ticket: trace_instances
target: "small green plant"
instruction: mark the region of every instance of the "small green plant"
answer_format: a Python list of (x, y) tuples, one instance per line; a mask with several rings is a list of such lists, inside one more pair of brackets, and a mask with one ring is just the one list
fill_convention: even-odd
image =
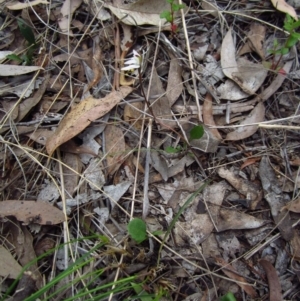
[(130, 236), (133, 239), (139, 244), (143, 242), (143, 241), (147, 239), (146, 224), (143, 220), (138, 218), (133, 218), (129, 223), (127, 228)]
[(184, 150), (183, 149), (179, 144), (176, 148), (171, 146), (169, 146), (165, 148), (165, 152), (169, 153), (170, 154), (174, 154), (179, 153)]
[(174, 16), (175, 12), (179, 11), (179, 10), (184, 8), (186, 6), (183, 4), (179, 4), (175, 3), (175, 0), (166, 0), (170, 5), (170, 11), (164, 11), (160, 14), (160, 18), (165, 19), (171, 24), (171, 31), (173, 35), (178, 31), (178, 26), (175, 24), (174, 19), (175, 19)]
[(204, 134), (204, 129), (202, 125), (197, 125), (192, 128), (190, 132), (190, 136), (189, 141), (193, 141), (192, 140), (203, 138), (202, 137)]
[[(134, 240), (139, 244), (146, 240), (148, 237), (147, 233), (146, 224), (142, 219), (138, 218), (133, 218), (129, 223), (127, 227), (130, 237)], [(151, 233), (153, 235), (160, 235), (164, 232), (158, 230)]]
[[(300, 41), (300, 33), (296, 32), (296, 31), (300, 26), (300, 20), (296, 21), (291, 16), (287, 14), (285, 19), (284, 22), (284, 29), (290, 34), (283, 45), (280, 45), (277, 39), (275, 39), (273, 45), (273, 49), (269, 52), (273, 54), (273, 61), (270, 65), (269, 68), (285, 75), (285, 72), (282, 68), (278, 67), (281, 61), (283, 56), (289, 53), (292, 47), (297, 44), (298, 41)], [(280, 55), (279, 59), (275, 63), (275, 55)]]
[(236, 301), (236, 299), (233, 293), (232, 292), (228, 292), (227, 294), (221, 297), (221, 301)]
[(26, 52), (26, 53), (21, 56), (14, 54), (7, 55), (7, 58), (21, 63), (24, 65), (31, 65), (33, 57), (34, 51), (38, 48), (38, 44), (36, 42), (34, 34), (30, 26), (28, 26), (24, 20), (18, 17), (17, 21), (19, 29), (22, 35), (28, 43), (28, 48)]

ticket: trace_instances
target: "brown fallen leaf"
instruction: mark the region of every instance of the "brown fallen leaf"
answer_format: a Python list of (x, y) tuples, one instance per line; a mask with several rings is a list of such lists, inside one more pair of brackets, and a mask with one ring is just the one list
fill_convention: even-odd
[(246, 167), (256, 163), (257, 162), (259, 162), (261, 158), (259, 157), (255, 157), (257, 158), (249, 158), (241, 165), (240, 170), (244, 169)]
[(168, 77), (168, 82), (166, 91), (166, 95), (169, 101), (170, 106), (172, 106), (176, 101), (182, 92), (183, 87), (182, 76), (181, 77), (182, 72), (182, 68), (179, 63), (177, 58), (172, 58), (170, 62), (170, 65)]
[(282, 207), (280, 211), (282, 211), (286, 209), (293, 212), (300, 213), (300, 198), (298, 198), (289, 203), (285, 206)]
[(20, 223), (11, 217), (9, 222), (7, 222), (7, 226), (11, 235), (10, 242), (14, 245), (16, 254), (19, 262), (23, 267), (29, 263), (31, 263), (27, 270), (32, 272), (34, 276), (35, 280), (35, 284), (37, 288), (41, 288), (43, 285), (43, 279), (37, 264), (37, 262), (32, 262), (32, 261), (36, 259), (36, 255), (33, 246), (33, 238), (27, 227), (19, 224)]
[(61, 13), (62, 17), (58, 20), (58, 24), (61, 30), (61, 32), (70, 36), (73, 36), (73, 33), (71, 29), (70, 28), (70, 21), (71, 23), (73, 13), (74, 13), (81, 4), (82, 2), (82, 0), (65, 0), (62, 7), (61, 8)]
[(263, 268), (266, 273), (268, 279), (269, 289), (269, 300), (272, 301), (281, 301), (283, 300), (281, 291), (282, 291), (280, 282), (276, 270), (270, 262), (264, 259), (261, 259), (259, 262), (260, 264)]
[(263, 121), (265, 116), (265, 108), (263, 103), (259, 102), (256, 106), (251, 112), (244, 120), (240, 122), (240, 125), (244, 125), (253, 124), (254, 125), (245, 126), (241, 126), (236, 129), (232, 132), (228, 133), (225, 140), (235, 141), (247, 138), (254, 134), (257, 131), (258, 127), (258, 123)]
[(225, 275), (226, 275), (232, 279), (236, 280), (238, 285), (252, 298), (254, 298), (257, 296), (256, 292), (252, 286), (248, 284), (247, 285), (247, 280), (242, 276), (238, 275), (237, 271), (235, 270), (233, 266), (226, 262), (223, 258), (219, 257), (216, 257), (216, 263), (224, 268), (221, 270), (223, 271)]
[(70, 194), (68, 195), (72, 196), (76, 187), (78, 183), (82, 168), (83, 165), (78, 155), (76, 154), (66, 153), (63, 158), (63, 163), (65, 164), (77, 172), (74, 172), (68, 168), (64, 165), (62, 165), (62, 169), (64, 174), (64, 182), (65, 190)]
[(129, 25), (133, 25), (135, 26), (148, 24), (158, 26), (165, 24), (165, 19), (160, 19), (160, 13), (164, 11), (169, 9), (169, 5), (166, 1), (156, 0), (150, 0), (152, 1), (144, 0), (138, 0), (128, 4), (123, 4), (124, 1), (118, 5), (113, 5), (105, 3), (104, 6), (110, 9), (113, 14), (124, 23)]
[(7, 277), (12, 279), (16, 279), (19, 275), (22, 269), (22, 268), (16, 260), (11, 254), (4, 246), (0, 245), (0, 259), (1, 257), (0, 264), (0, 276), (3, 277)]
[[(166, 96), (162, 96), (157, 99), (155, 99), (151, 100), (153, 114), (154, 114), (157, 122), (163, 127), (169, 128), (173, 128), (177, 125), (175, 121), (171, 120), (172, 118), (172, 114), (168, 98)], [(151, 84), (149, 90), (150, 88), (150, 96), (157, 95), (165, 95), (165, 91), (162, 84), (161, 80), (157, 73), (156, 69), (154, 69), (153, 72)]]
[(219, 176), (225, 179), (236, 189), (243, 195), (248, 197), (250, 202), (250, 207), (253, 211), (255, 209), (258, 203), (258, 202), (262, 200), (263, 194), (261, 188), (254, 184), (253, 182), (243, 179), (235, 174), (232, 170), (226, 169), (222, 167), (217, 170)]
[(249, 33), (248, 33), (247, 37), (247, 41), (241, 49), (240, 48), (239, 55), (242, 55), (250, 52), (252, 51), (256, 52), (261, 58), (263, 61), (265, 56), (264, 53), (263, 47), (263, 43), (265, 39), (266, 27), (258, 23), (255, 22), (251, 24)]
[(255, 217), (245, 213), (234, 210), (226, 209), (222, 208), (224, 209), (220, 209), (219, 215), (217, 223), (217, 227), (219, 232), (224, 231), (230, 229), (252, 229), (260, 227), (267, 223), (267, 221), (261, 219), (255, 218)]
[(40, 4), (49, 4), (49, 2), (45, 0), (36, 0), (28, 2), (25, 3), (17, 1), (10, 2), (6, 4), (6, 7), (11, 10), (21, 10), (30, 7)]
[(46, 147), (48, 154), (51, 155), (58, 146), (74, 137), (87, 127), (93, 121), (103, 116), (110, 111), (110, 110), (133, 90), (132, 88), (127, 86), (122, 86), (119, 91), (114, 91), (105, 97), (101, 99), (96, 99), (91, 96), (81, 102), (74, 107), (63, 119), (60, 123), (58, 127), (51, 137), (47, 140)]
[(224, 38), (222, 43), (221, 54), (221, 63), (222, 69), (225, 75), (232, 80), (241, 88), (243, 92), (252, 95), (258, 90), (263, 83), (267, 75), (267, 71), (262, 64), (253, 63), (245, 58), (236, 59), (236, 51), (231, 29), (230, 29)]
[(107, 165), (107, 172), (111, 175), (115, 173), (119, 168), (124, 161), (126, 157), (126, 148), (124, 136), (122, 130), (118, 127), (114, 125), (107, 125), (104, 132), (106, 145), (105, 146)]
[(268, 203), (270, 207), (272, 216), (276, 225), (278, 228), (282, 236), (286, 241), (290, 241), (293, 237), (295, 233), (291, 231), (292, 227), (292, 221), (289, 212), (286, 210), (281, 210), (285, 203), (286, 196), (283, 192), (279, 185), (277, 176), (276, 175), (267, 156), (263, 156), (260, 162), (259, 169), (259, 177), (260, 177), (264, 193), (264, 198)]
[(19, 201), (9, 200), (0, 202), (0, 219), (9, 216), (14, 216), (17, 220), (21, 221), (25, 224), (35, 223), (43, 225), (50, 225), (62, 223), (65, 219), (63, 212), (50, 204), (46, 202), (40, 201)]
[(272, 3), (275, 8), (280, 11), (288, 14), (294, 18), (296, 20), (298, 20), (297, 14), (294, 8), (288, 4), (283, 0), (271, 0)]

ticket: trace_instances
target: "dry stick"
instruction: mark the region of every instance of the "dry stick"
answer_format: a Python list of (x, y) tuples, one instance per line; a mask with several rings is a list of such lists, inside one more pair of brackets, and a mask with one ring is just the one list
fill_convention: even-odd
[(152, 129), (152, 125), (153, 119), (151, 118), (149, 119), (148, 130), (147, 146), (146, 151), (145, 169), (144, 188), (143, 206), (143, 210), (142, 213), (144, 220), (147, 216), (149, 211), (149, 200), (148, 196), (149, 186), (149, 173), (150, 157), (151, 141)]
[[(199, 121), (202, 121), (202, 114), (200, 105), (199, 100), (197, 89), (195, 74), (193, 70), (193, 64), (190, 46), (188, 36), (185, 20), (184, 10), (182, 8), (181, 10), (181, 14), (183, 26), (184, 33), (186, 41), (187, 53), (188, 51), (189, 65), (191, 70), (192, 80), (195, 92), (195, 99), (198, 111), (198, 117)], [(179, 4), (182, 4), (182, 0), (179, 0)]]

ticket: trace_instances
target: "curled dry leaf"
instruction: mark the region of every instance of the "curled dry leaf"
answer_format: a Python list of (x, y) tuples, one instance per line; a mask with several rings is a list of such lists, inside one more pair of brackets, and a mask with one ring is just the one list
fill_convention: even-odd
[(283, 300), (281, 290), (282, 292), (281, 285), (276, 269), (274, 268), (270, 262), (264, 259), (261, 259), (259, 262), (260, 264), (263, 268), (266, 273), (268, 279), (269, 289), (269, 300), (274, 301), (281, 301)]
[(288, 4), (283, 0), (271, 0), (272, 3), (275, 8), (280, 11), (288, 14), (294, 18), (296, 20), (298, 20), (297, 14), (294, 8)]
[(74, 137), (86, 128), (93, 121), (103, 116), (107, 113), (118, 103), (132, 91), (132, 87), (125, 86), (121, 87), (119, 91), (114, 91), (105, 97), (101, 99), (96, 99), (91, 96), (81, 102), (74, 107), (63, 119), (54, 133), (47, 141), (46, 146), (47, 152), (51, 155), (58, 146)]
[(46, 202), (40, 201), (18, 201), (11, 200), (5, 201), (0, 202), (0, 219), (9, 216), (14, 216), (18, 220), (23, 222), (26, 224), (35, 223), (43, 225), (50, 225), (62, 223), (65, 219), (63, 212), (58, 209), (50, 204)]

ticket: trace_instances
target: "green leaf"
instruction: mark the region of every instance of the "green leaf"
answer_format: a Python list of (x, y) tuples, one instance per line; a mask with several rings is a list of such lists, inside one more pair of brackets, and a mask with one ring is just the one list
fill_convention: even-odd
[(232, 292), (228, 292), (227, 294), (222, 297), (221, 296), (221, 301), (236, 301), (236, 299), (233, 293)]
[(166, 2), (171, 4), (175, 1), (173, 0), (167, 0), (168, 1)]
[(300, 33), (296, 32), (292, 32), (294, 33), (291, 33), (291, 36), (298, 39), (299, 41), (300, 39)]
[(6, 57), (11, 60), (17, 61), (21, 63), (24, 61), (17, 55), (15, 54), (9, 54), (11, 55), (7, 55)]
[(186, 6), (183, 4), (172, 4), (172, 10), (175, 11), (179, 11), (179, 10), (184, 8)]
[(200, 139), (204, 134), (204, 129), (202, 125), (196, 125), (198, 126), (193, 127), (190, 132), (190, 141), (196, 139)]
[(153, 301), (153, 299), (151, 295), (144, 291), (144, 290), (141, 284), (138, 284), (133, 282), (131, 283), (132, 287), (137, 295), (139, 295), (139, 298), (138, 299), (142, 301)]
[(150, 233), (153, 234), (151, 235), (158, 236), (164, 234), (165, 232), (161, 230), (157, 230)]
[(296, 35), (295, 37), (292, 33), (292, 35), (290, 35), (285, 44), (286, 47), (289, 48), (294, 47), (292, 46), (296, 45), (299, 40), (299, 39)]
[(285, 54), (289, 53), (289, 48), (284, 47), (284, 48), (281, 49), (280, 52), (282, 55), (287, 55)]
[(169, 146), (165, 148), (165, 151), (168, 153), (177, 153), (181, 151), (183, 149), (179, 146), (176, 147), (176, 148)]
[(146, 224), (143, 220), (138, 218), (135, 218), (131, 220), (128, 225), (128, 231), (131, 238), (135, 240), (138, 244), (142, 242), (147, 239)]
[(160, 18), (162, 19), (166, 19), (168, 23), (169, 22), (172, 22), (173, 19), (172, 18), (171, 12), (169, 11), (164, 11), (160, 14)]
[(17, 20), (18, 25), (22, 35), (28, 42), (31, 45), (35, 44), (35, 39), (34, 34), (31, 28), (31, 27), (28, 26), (23, 19), (19, 18)]

